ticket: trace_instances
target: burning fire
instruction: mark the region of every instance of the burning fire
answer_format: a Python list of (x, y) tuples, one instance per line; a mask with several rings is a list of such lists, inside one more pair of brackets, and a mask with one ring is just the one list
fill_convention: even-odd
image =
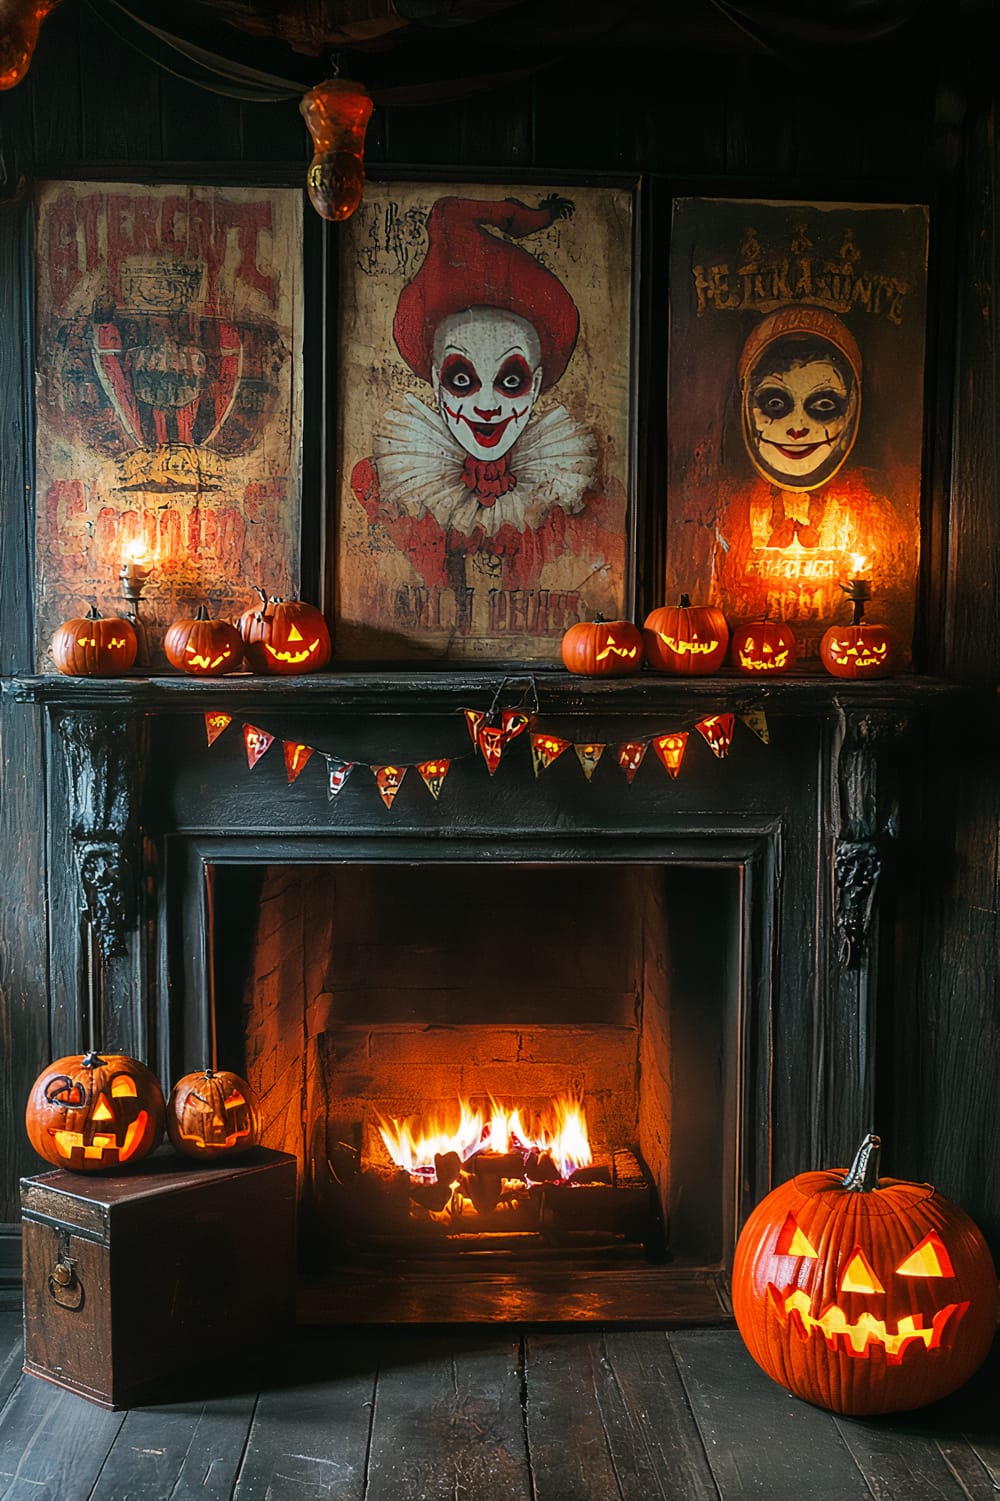
[(458, 1101), (458, 1118), (444, 1121), (432, 1118), (426, 1125), (398, 1119), (380, 1120), (379, 1132), (392, 1160), (400, 1168), (415, 1174), (435, 1169), (435, 1159), (454, 1153), (464, 1162), (478, 1153), (521, 1153), (527, 1162), (547, 1157), (564, 1180), (581, 1167), (591, 1166), (593, 1159), (582, 1102), (572, 1095), (558, 1096), (530, 1127), (523, 1122), (520, 1107), (510, 1108), (490, 1099), (487, 1111), (475, 1109), (465, 1100)]

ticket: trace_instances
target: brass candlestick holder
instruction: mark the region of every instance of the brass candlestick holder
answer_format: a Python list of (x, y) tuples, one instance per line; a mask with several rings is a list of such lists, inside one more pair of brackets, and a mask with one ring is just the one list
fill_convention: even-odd
[(150, 665), (148, 632), (139, 610), (143, 590), (153, 570), (151, 564), (142, 563), (139, 558), (127, 556), (122, 565), (119, 576), (122, 594), (130, 607), (126, 612), (126, 617), (134, 628), (137, 640), (136, 666), (147, 669)]

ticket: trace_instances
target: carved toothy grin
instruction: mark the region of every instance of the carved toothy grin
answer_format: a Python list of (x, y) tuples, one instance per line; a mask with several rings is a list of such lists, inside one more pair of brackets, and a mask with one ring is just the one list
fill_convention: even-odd
[(929, 1350), (943, 1345), (945, 1331), (953, 1320), (956, 1327), (969, 1307), (969, 1302), (946, 1304), (935, 1313), (930, 1327), (925, 1327), (922, 1314), (908, 1315), (900, 1318), (894, 1333), (889, 1332), (884, 1321), (865, 1312), (854, 1324), (848, 1321), (842, 1308), (831, 1304), (818, 1319), (810, 1313), (810, 1295), (800, 1289), (785, 1296), (770, 1282), (767, 1290), (775, 1309), (785, 1322), (795, 1322), (803, 1340), (817, 1332), (824, 1338), (830, 1351), (840, 1350), (857, 1357), (869, 1356), (871, 1348), (883, 1348), (888, 1364), (900, 1364), (906, 1347), (916, 1340)]

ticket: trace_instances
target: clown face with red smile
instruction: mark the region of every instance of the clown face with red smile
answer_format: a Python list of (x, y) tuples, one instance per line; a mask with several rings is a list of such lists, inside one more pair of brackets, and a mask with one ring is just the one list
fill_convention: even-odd
[(478, 459), (497, 459), (508, 453), (522, 432), (532, 412), (543, 378), (540, 343), (537, 333), (525, 319), (497, 308), (477, 307), (445, 317), (435, 333), (431, 375), (437, 408), (450, 433), (469, 455)]

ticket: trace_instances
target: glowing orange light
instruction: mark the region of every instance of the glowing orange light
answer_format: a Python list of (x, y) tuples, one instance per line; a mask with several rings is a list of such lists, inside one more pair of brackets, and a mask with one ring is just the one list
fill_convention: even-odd
[(365, 181), (364, 162), (365, 135), (374, 103), (362, 85), (348, 79), (334, 78), (319, 84), (302, 98), (300, 109), (312, 137), (315, 153), (308, 169), (307, 188), (312, 205), (323, 218), (335, 221), (348, 219), (360, 204)]
[(489, 1114), (460, 1099), (450, 1120), (431, 1117), (427, 1122), (379, 1118), (379, 1133), (395, 1165), (410, 1173), (433, 1168), (436, 1158), (455, 1152), (464, 1162), (480, 1151), (507, 1153), (513, 1151), (547, 1153), (564, 1179), (578, 1168), (591, 1165), (593, 1159), (583, 1106), (575, 1096), (561, 1095), (530, 1125), (525, 1124), (520, 1107), (511, 1107), (489, 1100)]

